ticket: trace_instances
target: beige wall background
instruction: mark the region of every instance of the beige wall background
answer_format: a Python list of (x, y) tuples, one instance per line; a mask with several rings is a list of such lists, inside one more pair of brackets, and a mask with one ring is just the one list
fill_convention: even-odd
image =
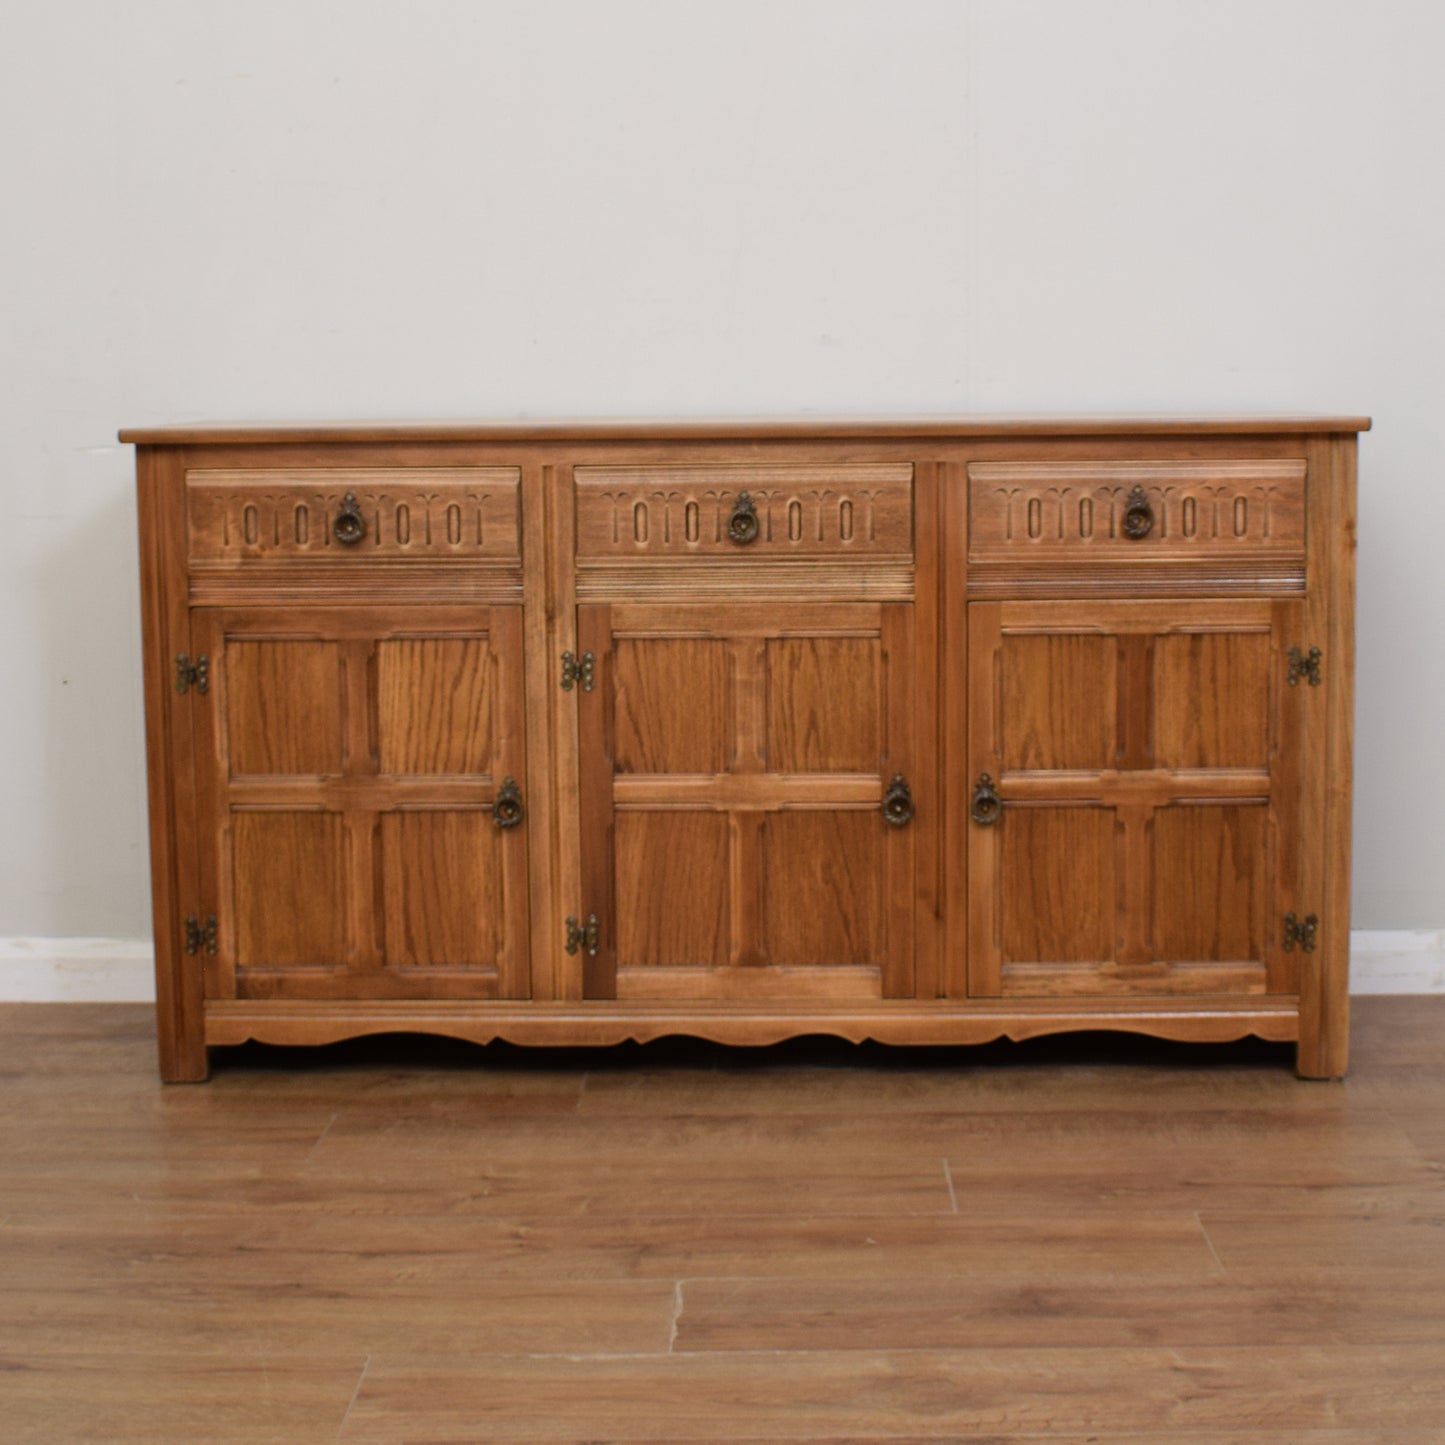
[(1355, 922), (1366, 929), (1445, 929), (1445, 667), (1436, 662), (1445, 611), (1445, 495), (1440, 476), (1445, 423), (1444, 9), (1425, 0), (757, 0), (695, 5), (681, 0), (246, 0), (8, 0), (0, 56), (0, 506), (0, 939), (148, 934), (136, 549), (129, 452), (113, 440), (119, 424), (247, 418), (1136, 410), (1371, 411), (1377, 429), (1362, 442)]

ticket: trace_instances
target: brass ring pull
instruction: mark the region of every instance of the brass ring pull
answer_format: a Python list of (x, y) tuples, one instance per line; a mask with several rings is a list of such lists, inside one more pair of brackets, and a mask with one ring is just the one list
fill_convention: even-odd
[(342, 500), (338, 514), (333, 523), (333, 533), (337, 541), (348, 546), (358, 544), (366, 535), (366, 524), (358, 501), (354, 492), (347, 492)]
[(736, 497), (728, 523), (728, 535), (730, 540), (739, 545), (749, 544), (757, 538), (759, 531), (759, 523), (755, 506), (748, 492), (743, 491)]
[(1123, 518), (1122, 528), (1125, 535), (1130, 539), (1137, 540), (1143, 539), (1152, 531), (1154, 523), (1154, 514), (1146, 493), (1142, 485), (1136, 485), (1129, 494)]
[(988, 773), (983, 773), (980, 777), (972, 799), (971, 816), (976, 823), (985, 826), (991, 826), (997, 823), (1001, 817), (1002, 802)]
[(893, 827), (905, 827), (914, 817), (915, 809), (910, 790), (902, 774), (898, 773), (894, 776), (883, 797), (880, 810), (885, 821)]
[(503, 780), (494, 803), (493, 816), (497, 827), (504, 830), (517, 827), (524, 821), (525, 810), (520, 790), (515, 778), (508, 776)]

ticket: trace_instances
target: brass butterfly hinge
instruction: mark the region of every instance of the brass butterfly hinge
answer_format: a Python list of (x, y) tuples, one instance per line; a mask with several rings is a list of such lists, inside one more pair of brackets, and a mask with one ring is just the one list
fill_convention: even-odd
[(1296, 687), (1302, 679), (1306, 679), (1311, 687), (1322, 685), (1321, 665), (1322, 661), (1322, 650), (1318, 647), (1311, 647), (1306, 653), (1298, 647), (1291, 647), (1288, 651), (1288, 686)]
[(570, 691), (579, 684), (583, 691), (589, 692), (593, 690), (594, 682), (595, 656), (591, 651), (582, 653), (579, 659), (571, 651), (566, 651), (562, 654), (561, 675), (561, 686), (564, 691)]
[(1304, 953), (1311, 953), (1315, 951), (1318, 925), (1318, 916), (1310, 913), (1301, 921), (1294, 912), (1285, 914), (1283, 929), (1283, 951), (1292, 952), (1297, 944)]
[(187, 654), (183, 653), (176, 657), (176, 691), (183, 695), (193, 688), (199, 694), (207, 694), (209, 689), (208, 658), (205, 654), (198, 656), (193, 663)]
[(581, 948), (589, 956), (597, 956), (600, 944), (600, 925), (598, 917), (595, 913), (590, 913), (581, 925), (575, 916), (569, 916), (566, 920), (566, 952), (575, 955)]
[(194, 915), (187, 915), (184, 921), (184, 946), (186, 954), (194, 957), (204, 949), (205, 954), (214, 956), (218, 951), (218, 926), (216, 917), (208, 916), (203, 923)]

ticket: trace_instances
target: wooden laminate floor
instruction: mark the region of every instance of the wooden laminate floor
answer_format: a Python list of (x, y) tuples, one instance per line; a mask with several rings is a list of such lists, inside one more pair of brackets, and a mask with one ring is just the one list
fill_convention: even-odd
[(0, 1441), (414, 1445), (496, 1442), (930, 1441), (1204, 1445), (1417, 1445), (1445, 1441), (1445, 998), (1357, 1000), (1353, 1075), (1344, 1085), (1297, 1082), (1289, 1050), (1255, 1043), (1207, 1049), (1097, 1036), (967, 1051), (889, 1051), (815, 1040), (744, 1053), (686, 1041), (588, 1054), (482, 1050), (435, 1040), (372, 1041), (306, 1054), (250, 1049), (221, 1054), (210, 1085), (165, 1088), (156, 1081), (149, 1010), (130, 1006), (0, 1006)]

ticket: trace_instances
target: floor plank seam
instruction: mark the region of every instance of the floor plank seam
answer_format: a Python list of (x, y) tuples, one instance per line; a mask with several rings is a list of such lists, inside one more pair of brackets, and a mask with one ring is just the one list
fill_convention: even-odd
[[(1191, 1343), (1176, 1346), (1161, 1342), (1077, 1343), (1042, 1344), (1021, 1342), (956, 1345), (832, 1345), (809, 1348), (685, 1348), (672, 1352), (671, 1359), (696, 1364), (712, 1357), (729, 1359), (780, 1359), (805, 1360), (868, 1356), (883, 1362), (896, 1358), (925, 1356), (948, 1360), (969, 1357), (1148, 1357), (1181, 1371), (1212, 1368), (1217, 1360), (1259, 1361), (1261, 1345), (1251, 1343)], [(490, 1362), (516, 1361), (590, 1363), (666, 1360), (669, 1354), (661, 1351), (510, 1351), (487, 1351), (478, 1357)], [(1338, 1341), (1288, 1340), (1268, 1346), (1271, 1353), (1281, 1358), (1333, 1354), (1347, 1361), (1358, 1355), (1359, 1345)], [(1438, 1359), (1442, 1344), (1436, 1340), (1417, 1339), (1369, 1344), (1365, 1349), (1382, 1354), (1427, 1356), (1431, 1363)], [(391, 1361), (412, 1359), (407, 1354), (392, 1352)], [(434, 1357), (426, 1357), (425, 1363), (434, 1364)]]
[(1220, 1275), (1224, 1275), (1226, 1271), (1221, 1259), (1205, 1225), (1201, 1214), (1196, 1212), (1194, 1217), (1197, 1222), (1202, 1235)]
[(679, 1330), (680, 1319), (684, 1305), (683, 1298), (683, 1281), (679, 1280), (675, 1283), (668, 1341), (668, 1354), (674, 1353)]
[(339, 1444), (345, 1433), (350, 1416), (358, 1399), (372, 1362), (372, 1357), (369, 1353), (365, 1359), (352, 1394), (337, 1431), (336, 1440)]
[(332, 1113), (318, 1136), (307, 1149), (302, 1162), (309, 1159), (319, 1149), (339, 1117), (339, 1111)]

